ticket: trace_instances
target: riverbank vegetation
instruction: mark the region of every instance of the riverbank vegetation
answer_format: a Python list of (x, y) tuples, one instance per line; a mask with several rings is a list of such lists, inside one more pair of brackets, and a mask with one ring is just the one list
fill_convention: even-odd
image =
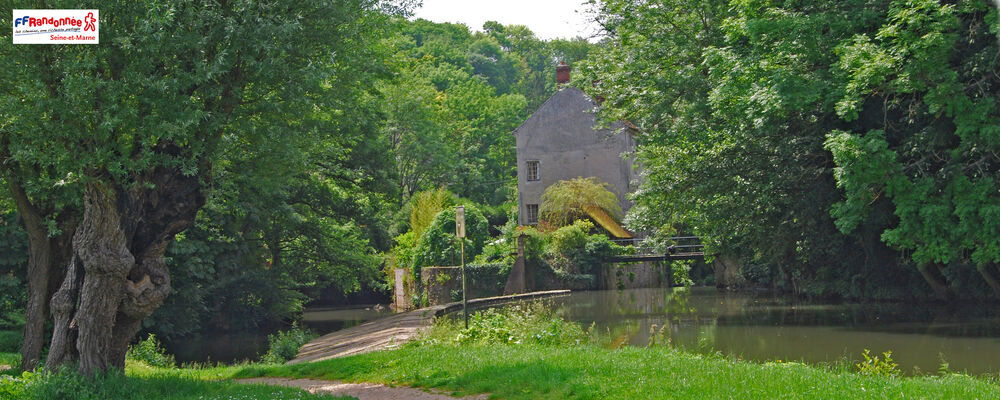
[(1000, 396), (1000, 386), (988, 380), (959, 375), (932, 377), (906, 377), (865, 376), (845, 371), (837, 371), (791, 362), (754, 363), (715, 356), (696, 355), (669, 348), (624, 348), (613, 350), (591, 346), (569, 347), (532, 345), (504, 346), (462, 346), (434, 344), (305, 364), (266, 368), (248, 368), (238, 373), (240, 377), (271, 376), (372, 382), (444, 389), (468, 394), (490, 393), (504, 399), (689, 399), (768, 398), (813, 399), (849, 398), (854, 399), (894, 399), (915, 398), (938, 399), (986, 399)]
[(755, 398), (826, 399), (832, 398), (887, 399), (921, 398), (928, 399), (988, 399), (1000, 396), (1000, 385), (995, 375), (973, 377), (942, 370), (938, 374), (903, 377), (887, 355), (866, 355), (857, 365), (847, 361), (818, 366), (783, 360), (760, 363), (714, 353), (691, 353), (661, 341), (647, 348), (623, 346), (597, 330), (568, 322), (541, 306), (528, 304), (474, 313), (467, 330), (459, 319), (440, 319), (425, 336), (398, 349), (305, 364), (287, 365), (248, 363), (226, 366), (155, 367), (137, 360), (128, 361), (124, 374), (115, 371), (89, 381), (70, 371), (19, 374), (12, 370), (0, 376), (0, 392), (27, 399), (146, 398), (195, 398), (206, 395), (224, 398), (322, 398), (297, 390), (235, 384), (228, 380), (255, 377), (280, 377), (369, 382), (440, 389), (460, 394), (488, 393), (504, 399)]
[(373, 382), (443, 389), (463, 394), (489, 393), (504, 399), (664, 399), (769, 398), (814, 399), (848, 398), (855, 399), (952, 398), (985, 399), (1000, 396), (997, 376), (975, 377), (949, 373), (933, 376), (903, 377), (883, 359), (875, 363), (869, 358), (858, 366), (845, 362), (822, 367), (784, 361), (756, 363), (716, 354), (697, 354), (683, 351), (664, 343), (647, 348), (622, 347), (600, 332), (567, 322), (541, 307), (516, 306), (502, 311), (492, 310), (475, 314), (465, 330), (460, 321), (439, 321), (426, 338), (394, 350), (304, 364), (264, 367), (249, 366), (236, 372), (237, 377), (271, 376)]
[(813, 297), (882, 299), (977, 298), (1000, 294), (997, 277), (1000, 260), (1000, 190), (998, 145), (1000, 70), (997, 9), (988, 1), (881, 0), (776, 2), (664, 1), (652, 4), (625, 0), (600, 1), (599, 18), (610, 36), (579, 68), (577, 86), (604, 99), (600, 111), (607, 121), (629, 120), (639, 129), (637, 159), (646, 171), (630, 217), (634, 226), (669, 236), (674, 228), (703, 236), (708, 252), (738, 266), (747, 284)]

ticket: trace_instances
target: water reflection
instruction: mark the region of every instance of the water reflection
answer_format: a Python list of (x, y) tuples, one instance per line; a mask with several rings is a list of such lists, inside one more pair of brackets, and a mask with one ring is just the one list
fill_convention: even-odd
[(964, 371), (975, 374), (1000, 371), (1000, 309), (979, 306), (935, 307), (899, 303), (887, 304), (808, 304), (775, 297), (742, 293), (721, 293), (711, 288), (696, 288), (690, 291), (666, 289), (646, 289), (576, 292), (566, 297), (550, 300), (562, 316), (588, 326), (592, 324), (603, 334), (610, 336), (612, 346), (624, 345), (645, 346), (660, 337), (674, 345), (697, 351), (715, 351), (759, 361), (779, 359), (820, 363), (859, 358), (865, 348), (877, 354), (889, 349), (905, 373), (937, 371), (943, 360), (947, 361), (952, 371)]
[[(275, 330), (263, 330), (233, 334), (224, 334), (206, 335), (196, 338), (164, 342), (164, 346), (168, 353), (173, 354), (178, 362), (183, 363), (197, 362), (202, 363), (213, 363), (218, 362), (231, 363), (240, 361), (257, 360), (268, 350), (268, 335), (273, 334)], [(392, 313), (385, 306), (377, 305), (348, 308), (312, 308), (305, 311), (301, 325), (321, 335), (348, 328)]]

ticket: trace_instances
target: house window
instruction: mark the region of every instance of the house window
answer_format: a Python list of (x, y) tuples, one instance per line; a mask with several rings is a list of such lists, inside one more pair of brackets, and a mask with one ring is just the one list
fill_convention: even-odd
[(527, 161), (527, 181), (539, 181), (539, 161), (535, 160)]
[(526, 223), (530, 225), (538, 224), (538, 204), (526, 204)]

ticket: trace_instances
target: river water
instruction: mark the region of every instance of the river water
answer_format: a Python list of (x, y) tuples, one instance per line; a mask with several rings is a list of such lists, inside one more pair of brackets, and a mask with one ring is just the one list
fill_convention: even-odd
[(856, 362), (866, 348), (874, 354), (892, 350), (892, 357), (906, 374), (937, 372), (945, 361), (951, 371), (978, 374), (1000, 372), (1000, 309), (974, 305), (940, 306), (900, 303), (856, 304), (822, 304), (797, 302), (786, 298), (760, 294), (719, 292), (712, 288), (676, 289), (640, 289), (578, 292), (547, 301), (565, 318), (598, 330), (612, 339), (612, 345), (646, 346), (652, 338), (669, 341), (673, 345), (694, 351), (715, 352), (761, 361), (780, 360), (813, 363), (831, 363), (847, 359)]
[[(217, 362), (230, 363), (249, 360), (255, 361), (268, 351), (268, 335), (275, 332), (266, 330), (260, 331), (207, 335), (196, 338), (163, 342), (166, 351), (174, 356), (179, 363), (213, 363)], [(385, 306), (364, 306), (341, 308), (310, 308), (305, 311), (301, 325), (320, 335), (351, 327), (392, 313)]]
[[(653, 337), (691, 351), (717, 352), (757, 361), (786, 360), (817, 364), (859, 359), (866, 348), (876, 355), (888, 350), (905, 374), (937, 372), (944, 361), (952, 371), (979, 374), (1000, 372), (1000, 307), (991, 308), (979, 305), (941, 306), (901, 303), (849, 304), (806, 303), (764, 294), (719, 292), (712, 288), (683, 289), (642, 289), (574, 292), (566, 296), (542, 301), (567, 319), (598, 330), (602, 336), (610, 336), (612, 346), (646, 346)], [(167, 350), (181, 362), (227, 362), (258, 359), (267, 349), (267, 332), (249, 332), (244, 334), (217, 336), (166, 344)], [(369, 307), (341, 309), (308, 309), (304, 315), (303, 325), (323, 335), (390, 314), (384, 307)]]

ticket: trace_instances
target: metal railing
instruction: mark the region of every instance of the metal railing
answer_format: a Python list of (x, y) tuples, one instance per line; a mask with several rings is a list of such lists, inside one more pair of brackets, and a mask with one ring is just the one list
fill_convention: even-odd
[(665, 254), (667, 255), (697, 253), (703, 252), (704, 246), (701, 242), (702, 236), (679, 236), (660, 239), (655, 242), (646, 238), (613, 239), (612, 241), (619, 245), (630, 246), (636, 248), (636, 255), (658, 255)]

